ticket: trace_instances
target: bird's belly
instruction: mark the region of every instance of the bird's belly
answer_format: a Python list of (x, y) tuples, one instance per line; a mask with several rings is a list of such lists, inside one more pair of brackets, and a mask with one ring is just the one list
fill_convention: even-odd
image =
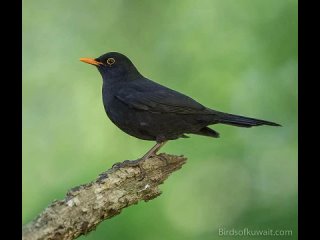
[(131, 108), (124, 104), (120, 102), (114, 102), (106, 107), (106, 112), (111, 121), (118, 127), (123, 131), (130, 135), (140, 139), (149, 140), (156, 140), (160, 139), (167, 140), (171, 140), (176, 139), (180, 137), (185, 133), (189, 133), (196, 130), (201, 127), (194, 124), (190, 121), (192, 121), (188, 115), (180, 115), (172, 113), (155, 113)]

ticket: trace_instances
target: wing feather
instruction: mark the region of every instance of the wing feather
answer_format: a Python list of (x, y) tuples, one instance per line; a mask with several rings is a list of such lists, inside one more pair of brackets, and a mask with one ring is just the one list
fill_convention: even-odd
[(191, 98), (187, 96), (173, 90), (164, 87), (152, 89), (148, 88), (146, 92), (140, 85), (140, 89), (132, 88), (125, 88), (120, 91), (114, 96), (122, 102), (135, 109), (153, 112), (160, 113), (166, 113), (189, 114), (208, 114), (210, 110), (205, 107)]

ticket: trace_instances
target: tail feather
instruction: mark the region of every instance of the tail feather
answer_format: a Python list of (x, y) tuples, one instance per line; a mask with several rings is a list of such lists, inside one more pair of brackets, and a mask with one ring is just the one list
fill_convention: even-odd
[(263, 120), (252, 118), (236, 115), (224, 113), (222, 113), (218, 115), (218, 122), (221, 123), (225, 124), (230, 125), (241, 127), (249, 127), (265, 125), (274, 126), (280, 126), (282, 125), (272, 122)]

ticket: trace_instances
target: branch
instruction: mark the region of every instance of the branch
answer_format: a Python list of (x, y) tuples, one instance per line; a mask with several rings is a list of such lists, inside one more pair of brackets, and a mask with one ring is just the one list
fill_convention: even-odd
[(161, 194), (158, 186), (164, 182), (171, 173), (181, 168), (186, 161), (186, 157), (163, 154), (144, 160), (139, 160), (139, 166), (130, 166), (122, 163), (114, 165), (112, 168), (100, 174), (98, 178), (92, 182), (75, 187), (69, 190), (64, 200), (55, 201), (49, 206), (35, 219), (23, 227), (23, 240), (62, 239), (74, 239), (95, 229), (99, 223), (116, 215), (120, 214), (122, 209), (137, 203), (142, 200), (147, 201), (155, 198)]

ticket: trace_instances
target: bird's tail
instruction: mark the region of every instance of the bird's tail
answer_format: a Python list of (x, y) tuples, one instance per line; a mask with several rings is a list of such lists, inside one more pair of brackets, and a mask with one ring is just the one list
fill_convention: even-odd
[(265, 125), (274, 126), (280, 126), (282, 125), (272, 122), (263, 120), (252, 118), (236, 115), (225, 113), (219, 112), (218, 117), (218, 122), (221, 123), (225, 124), (230, 125), (241, 127), (249, 127)]

